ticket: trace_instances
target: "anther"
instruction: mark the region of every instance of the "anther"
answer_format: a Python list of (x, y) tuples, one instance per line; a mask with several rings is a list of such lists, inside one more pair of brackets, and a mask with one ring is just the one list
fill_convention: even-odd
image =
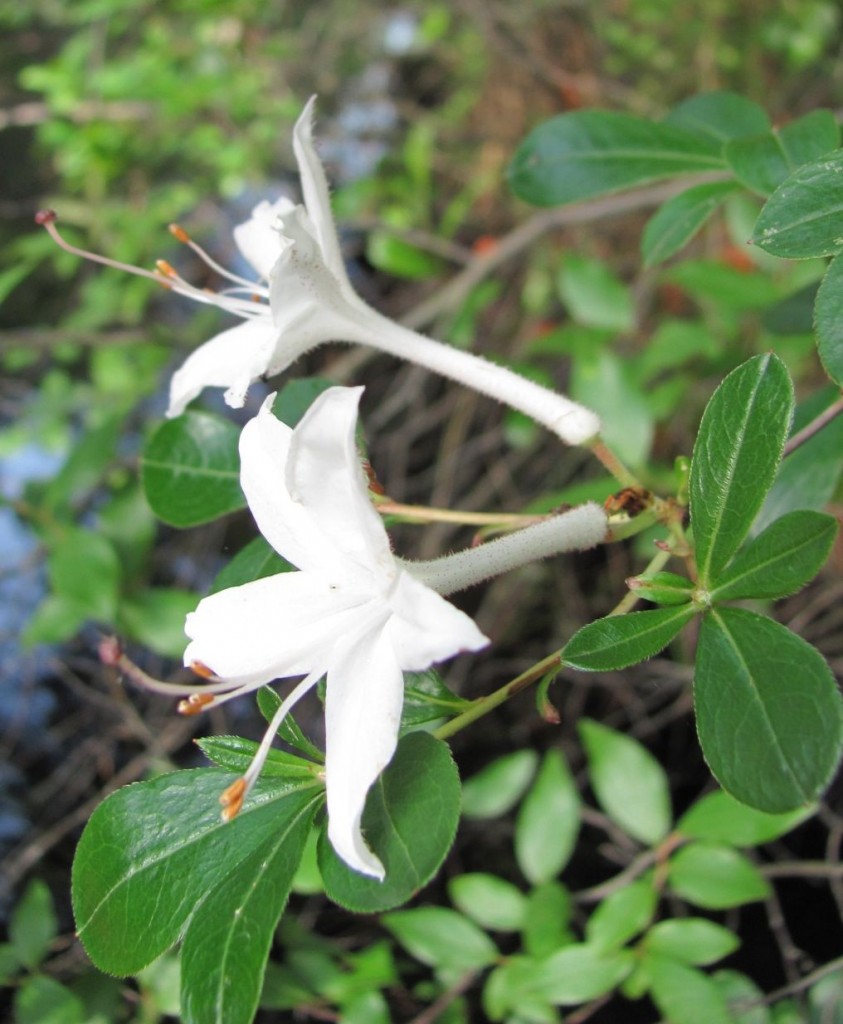
[(171, 223), (168, 227), (169, 232), (176, 238), (176, 240), (183, 244), (190, 244), (192, 240), (186, 231), (181, 226), (176, 223)]
[(177, 708), (179, 714), (188, 716), (197, 714), (213, 702), (214, 698), (213, 694), (203, 693), (193, 693), (185, 700), (180, 701)]
[(195, 660), (190, 663), (189, 669), (197, 675), (205, 679), (214, 679), (218, 678), (212, 669), (202, 662), (197, 660)]
[(231, 821), (241, 811), (247, 788), (246, 778), (242, 777), (232, 784), (220, 795), (219, 800), (222, 807), (221, 817), (226, 822)]
[(169, 262), (163, 259), (158, 259), (155, 264), (156, 268), (160, 273), (169, 278), (177, 279), (179, 275)]

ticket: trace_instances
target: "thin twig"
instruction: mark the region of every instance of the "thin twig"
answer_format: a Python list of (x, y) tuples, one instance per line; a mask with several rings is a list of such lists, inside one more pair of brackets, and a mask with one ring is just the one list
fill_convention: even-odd
[(813, 420), (789, 439), (784, 448), (784, 456), (788, 455), (809, 440), (835, 418), (843, 412), (843, 395), (835, 401)]

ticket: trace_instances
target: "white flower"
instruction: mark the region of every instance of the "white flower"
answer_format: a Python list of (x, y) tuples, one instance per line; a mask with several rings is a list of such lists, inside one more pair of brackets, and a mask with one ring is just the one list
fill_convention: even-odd
[(228, 791), (226, 816), (234, 816), (257, 775), (283, 716), (322, 676), (326, 676), (326, 780), (329, 838), (339, 856), (356, 871), (382, 879), (383, 867), (366, 845), (361, 834), (361, 819), (367, 791), (389, 762), (396, 747), (403, 700), (403, 672), (422, 670), (461, 651), (480, 649), (488, 642), (473, 621), (407, 572), (393, 556), (381, 519), (371, 504), (355, 444), (357, 407), (362, 389), (333, 388), (320, 395), (294, 431), (273, 416), (269, 400), (243, 430), (240, 443), (243, 491), (262, 534), (298, 570), (259, 580), (206, 597), (187, 619), (186, 632), (191, 639), (184, 664), (209, 668), (218, 679), (192, 699), (197, 710), (235, 697), (282, 677), (305, 676), (282, 703), (247, 774)]

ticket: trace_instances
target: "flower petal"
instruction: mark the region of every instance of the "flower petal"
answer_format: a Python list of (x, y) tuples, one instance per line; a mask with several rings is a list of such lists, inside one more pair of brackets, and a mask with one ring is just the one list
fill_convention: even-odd
[(402, 571), (389, 599), (393, 614), (386, 628), (401, 668), (406, 671), (422, 671), (434, 663), (449, 658), (462, 651), (475, 651), (487, 646), (489, 642), (471, 618), (442, 597), (406, 572)]
[(185, 666), (199, 660), (224, 680), (241, 685), (258, 687), (278, 678), (307, 674), (321, 668), (326, 671), (335, 642), (366, 613), (365, 598), (334, 587), (325, 579), (309, 574), (292, 572), (279, 574), (219, 592), (203, 599), (195, 611), (187, 616), (185, 631), (191, 640), (184, 655)]
[(243, 256), (255, 270), (261, 279), (268, 281), (272, 269), (284, 249), (285, 244), (280, 232), (280, 219), (295, 206), (289, 198), (283, 197), (272, 204), (265, 200), (255, 206), (249, 220), (236, 226), (233, 230), (235, 242)]
[(331, 210), (329, 188), (324, 169), (313, 145), (312, 128), (316, 97), (312, 95), (294, 127), (293, 136), (294, 151), (298, 165), (305, 205), (316, 232), (325, 262), (344, 289), (352, 290), (346, 274)]
[(326, 718), (326, 780), (329, 839), (338, 855), (354, 870), (379, 879), (384, 877), (384, 866), (366, 845), (361, 832), (361, 820), (368, 791), (390, 760), (396, 748), (404, 694), (403, 675), (381, 623), (336, 649), (328, 673), (325, 708)]
[(173, 417), (181, 414), (187, 406), (207, 386), (226, 387), (225, 401), (232, 407), (242, 407), (250, 384), (264, 373), (275, 342), (275, 331), (270, 316), (248, 320), (215, 336), (192, 353), (172, 377), (167, 415)]

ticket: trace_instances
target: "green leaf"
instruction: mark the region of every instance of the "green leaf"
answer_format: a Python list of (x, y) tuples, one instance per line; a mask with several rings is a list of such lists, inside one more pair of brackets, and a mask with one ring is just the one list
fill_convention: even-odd
[(442, 863), (454, 839), (460, 811), (460, 785), (458, 775), (447, 744), (424, 732), (414, 732), (403, 737), (391, 762), (369, 792), (362, 822), (366, 840), (384, 865), (386, 876), (383, 883), (350, 870), (335, 854), (324, 830), (320, 836), (318, 852), (320, 869), (328, 897), (345, 908), (371, 914), (402, 904), (427, 883)]
[(333, 381), (319, 377), (305, 377), (286, 381), (278, 393), (272, 408), (273, 414), (289, 427), (294, 428), (308, 410), (318, 396), (334, 385)]
[(590, 623), (578, 630), (562, 650), (562, 663), (582, 671), (612, 671), (621, 669), (645, 660), (659, 653), (698, 612), (695, 606), (686, 604), (678, 606), (610, 616)]
[(673, 855), (669, 863), (668, 876), (671, 887), (676, 894), (691, 903), (709, 910), (720, 910), (764, 899), (770, 894), (770, 886), (757, 869), (745, 856), (729, 846), (705, 842), (696, 842), (683, 847)]
[(495, 875), (484, 873), (468, 873), (453, 878), (448, 884), (448, 890), (451, 900), (460, 911), (486, 930), (515, 931), (522, 927), (525, 919), (526, 897), (516, 886)]
[(411, 955), (421, 962), (433, 967), (443, 967), (460, 972), (476, 971), (493, 963), (499, 958), (498, 950), (485, 933), (466, 917), (448, 908), (429, 906), (386, 914), (381, 919), (382, 923)]
[(88, 1018), (81, 1000), (67, 988), (48, 976), (36, 975), (25, 981), (15, 996), (15, 1024), (88, 1024)]
[(86, 431), (75, 444), (68, 459), (46, 487), (43, 497), (43, 507), (59, 519), (74, 509), (79, 507), (100, 482), (106, 470), (114, 458), (119, 435), (123, 425), (123, 415), (111, 416)]
[(658, 902), (658, 894), (651, 879), (645, 878), (628, 884), (610, 895), (600, 903), (586, 923), (585, 932), (586, 941), (598, 949), (607, 950), (619, 948), (647, 927), (655, 913)]
[(528, 895), (523, 930), (524, 949), (532, 956), (540, 959), (575, 941), (570, 925), (572, 912), (572, 901), (567, 889), (560, 882), (552, 881), (534, 888)]
[(740, 946), (740, 939), (729, 929), (705, 918), (688, 917), (657, 922), (648, 932), (645, 941), (646, 949), (650, 952), (667, 956), (686, 964), (704, 966), (715, 962), (731, 954)]
[(294, 567), (275, 552), (262, 536), (258, 536), (243, 547), (217, 575), (209, 592), (214, 593), (283, 572), (293, 571)]
[(230, 421), (205, 413), (190, 411), (160, 425), (147, 442), (141, 460), (142, 484), (151, 508), (162, 521), (177, 527), (187, 527), (209, 522), (246, 505), (240, 486), (238, 445), (240, 430)]
[(496, 1022), (505, 1020), (508, 1024), (559, 1024), (559, 1014), (550, 1003), (531, 991), (530, 986), (536, 967), (535, 962), (518, 954), (508, 957), (490, 973), (483, 990), (483, 1010), (488, 1020)]
[(686, 837), (746, 847), (760, 845), (787, 833), (814, 813), (813, 808), (801, 809), (782, 814), (770, 814), (757, 810), (739, 802), (722, 789), (701, 798), (681, 817), (676, 830)]
[(723, 164), (718, 154), (719, 146), (712, 140), (667, 123), (659, 123), (627, 114), (605, 111), (577, 111), (553, 118), (534, 129), (516, 150), (507, 172), (510, 187), (517, 196), (535, 205), (550, 206), (574, 202), (682, 173), (721, 169)]
[(666, 121), (692, 132), (706, 134), (720, 142), (765, 131), (770, 127), (769, 117), (761, 106), (741, 95), (724, 90), (698, 93), (677, 105), (667, 116)]
[(564, 260), (559, 276), (559, 294), (571, 317), (574, 321), (585, 326), (620, 332), (631, 331), (635, 325), (635, 309), (630, 289), (620, 281), (603, 261), (569, 254)]
[(589, 763), (589, 774), (592, 787), (599, 803), (612, 820), (631, 836), (648, 845), (656, 844), (668, 834), (671, 822), (671, 805), (667, 778), (664, 771), (652, 755), (638, 741), (588, 719), (582, 719), (578, 726)]
[(719, 970), (711, 978), (724, 998), (730, 1011), (735, 1024), (770, 1024), (770, 1015), (765, 994), (752, 980), (742, 973), (732, 970)]
[(215, 769), (180, 771), (125, 787), (110, 795), (94, 812), (78, 844), (74, 861), (72, 894), (78, 933), (91, 959), (101, 970), (120, 976), (136, 973), (171, 947), (179, 939), (196, 908), (209, 894), (235, 877), (239, 865), (321, 796), (321, 787), (284, 785), (277, 780), (258, 780), (241, 813), (231, 823), (220, 820), (219, 795), (237, 776)]
[(0, 943), (0, 987), (4, 987), (8, 986), (19, 972), (22, 966), (11, 944), (12, 943)]
[(51, 550), (47, 560), (47, 570), (53, 593), (82, 611), (88, 618), (107, 623), (114, 621), (120, 582), (120, 564), (113, 546), (101, 536), (88, 530), (72, 529), (63, 534), (61, 539)]
[(831, 516), (811, 511), (795, 511), (786, 514), (772, 523), (736, 556), (716, 581), (710, 595), (712, 601), (738, 600), (747, 598), (772, 599), (788, 596), (799, 590), (815, 576), (827, 559), (838, 530), (838, 522)]
[(843, 199), (840, 192), (840, 176), (843, 171), (843, 150), (839, 150), (801, 167), (778, 187), (763, 208), (755, 225), (752, 242), (766, 251), (783, 258), (800, 259), (832, 255), (843, 249)]
[(715, 212), (729, 194), (735, 191), (736, 186), (731, 182), (716, 182), (696, 186), (667, 200), (647, 223), (642, 238), (642, 251), (645, 267), (651, 267), (668, 259), (685, 246)]
[(634, 964), (634, 959), (628, 951), (604, 951), (588, 943), (580, 943), (565, 947), (535, 965), (534, 969), (526, 979), (525, 989), (533, 996), (557, 1005), (574, 1005), (596, 999), (614, 989), (630, 972)]
[(309, 800), (288, 801), (284, 808), (288, 813), (278, 815), (272, 832), (237, 865), (237, 869), (207, 894), (191, 917), (183, 940), (181, 960), (182, 976), (181, 1005), (184, 1024), (251, 1024), (259, 1001), (265, 968), (275, 929), (287, 900), (319, 802), (311, 795)]
[(792, 414), (793, 390), (786, 368), (777, 356), (769, 354), (754, 357), (729, 374), (714, 393), (705, 410), (694, 447), (689, 478), (690, 508), (700, 583), (705, 587), (711, 586), (742, 543), (773, 481), (782, 453)]
[(699, 739), (707, 762), (722, 787), (744, 803), (770, 813), (781, 813), (812, 802), (832, 777), (840, 756), (843, 731), (840, 696), (829, 668), (816, 649), (778, 623), (742, 609), (719, 607), (704, 618), (697, 649), (694, 694)]
[(653, 956), (647, 956), (646, 965), (651, 981), (650, 994), (661, 1016), (672, 1024), (735, 1024), (729, 1012), (724, 998), (713, 981), (697, 969), (682, 964), (668, 956)]
[[(312, 761), (324, 763), (325, 757), (324, 753), (306, 737), (293, 717), (287, 714), (279, 727), (277, 734), (282, 740), (301, 752)], [(264, 686), (257, 691), (256, 699), (260, 712), (269, 725), (282, 704), (282, 699), (272, 686)]]
[(184, 629), (187, 614), (195, 610), (199, 599), (195, 593), (175, 588), (152, 587), (140, 590), (123, 599), (118, 610), (118, 626), (121, 631), (158, 654), (181, 659), (187, 644), (187, 639)]
[(373, 267), (395, 277), (411, 280), (426, 280), (442, 273), (448, 267), (444, 260), (428, 251), (420, 249), (389, 231), (375, 230), (369, 234), (366, 244), (366, 257)]
[(572, 854), (580, 828), (580, 800), (576, 785), (562, 753), (556, 749), (546, 753), (534, 782), (518, 812), (515, 831), (515, 853), (518, 864), (525, 877), (534, 885), (550, 881), (562, 870)]
[(671, 572), (663, 571), (658, 571), (630, 578), (626, 581), (628, 588), (638, 597), (661, 606), (672, 607), (687, 604), (692, 600), (695, 588), (695, 584), (687, 578)]
[(483, 820), (501, 816), (515, 805), (528, 787), (536, 771), (538, 757), (534, 751), (527, 749), (503, 756), (492, 762), (464, 783), (462, 797), (462, 813), (466, 818)]
[(51, 894), (46, 884), (41, 879), (32, 879), (12, 914), (9, 924), (9, 937), (11, 946), (19, 963), (32, 970), (40, 965), (57, 933), (58, 927)]
[(402, 715), (401, 728), (402, 732), (410, 731), (422, 725), (458, 714), (469, 706), (470, 702), (456, 695), (446, 686), (439, 673), (433, 668), (424, 672), (404, 673), (405, 694)]
[[(196, 739), (196, 743), (207, 757), (218, 766), (228, 771), (244, 774), (249, 767), (259, 747), (259, 743), (237, 736), (212, 736)], [(261, 776), (265, 778), (281, 778), (314, 781), (322, 770), (322, 766), (286, 752), (271, 748), (261, 771)]]
[(818, 290), (814, 312), (819, 356), (830, 379), (839, 386), (843, 388), (843, 259), (835, 258), (831, 262)]

